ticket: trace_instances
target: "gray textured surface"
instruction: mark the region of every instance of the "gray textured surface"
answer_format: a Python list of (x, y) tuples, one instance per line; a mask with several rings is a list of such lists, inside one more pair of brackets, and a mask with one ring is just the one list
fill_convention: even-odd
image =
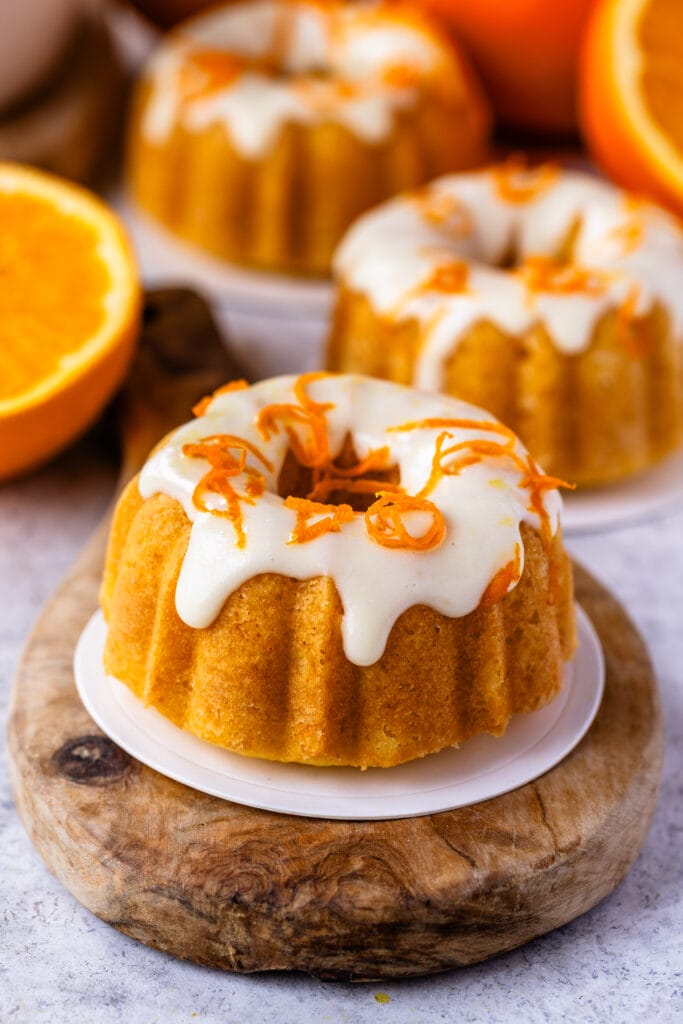
[[(683, 512), (660, 522), (572, 542), (571, 548), (622, 600), (649, 643), (659, 677), (667, 725), (667, 749), (662, 790), (652, 829), (640, 858), (621, 887), (588, 915), (517, 951), (476, 967), (420, 981), (358, 986), (324, 983), (298, 975), (238, 977), (181, 963), (123, 937), (91, 916), (51, 877), (32, 848), (15, 813), (9, 790), (3, 748), (0, 789), (0, 1022), (125, 1022), (129, 1024), (301, 1024), (430, 1024), (436, 1022), (582, 1021), (683, 1021)], [(0, 693), (4, 709), (21, 646), (42, 605), (64, 574), (106, 506), (114, 474), (90, 440), (42, 472), (0, 489)]]

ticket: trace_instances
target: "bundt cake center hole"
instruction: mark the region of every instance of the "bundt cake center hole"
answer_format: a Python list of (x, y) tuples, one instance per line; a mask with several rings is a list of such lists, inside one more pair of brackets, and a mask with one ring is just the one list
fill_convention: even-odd
[(546, 252), (531, 253), (523, 251), (520, 238), (516, 236), (512, 237), (502, 255), (495, 264), (495, 268), (506, 271), (518, 270), (523, 267), (529, 255), (548, 257), (557, 266), (570, 265), (574, 263), (578, 238), (582, 225), (581, 218), (577, 216), (555, 246)]
[[(314, 474), (312, 469), (301, 464), (293, 450), (289, 447), (278, 478), (277, 491), (279, 497), (314, 498)], [(325, 496), (324, 503), (334, 505), (348, 504), (357, 512), (365, 512), (375, 500), (375, 489), (371, 490), (367, 493), (360, 493), (341, 487)], [(400, 469), (395, 465), (356, 474), (349, 478), (355, 481), (377, 481), (379, 490), (384, 482), (400, 486)], [(334, 467), (347, 472), (360, 465), (360, 460), (354, 448), (352, 439), (348, 434), (341, 450), (332, 461), (330, 475), (334, 476)]]

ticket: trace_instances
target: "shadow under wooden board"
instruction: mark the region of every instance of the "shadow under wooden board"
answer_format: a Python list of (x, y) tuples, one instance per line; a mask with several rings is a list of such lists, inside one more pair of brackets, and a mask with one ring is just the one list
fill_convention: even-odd
[[(11, 770), (17, 807), (34, 845), (56, 877), (94, 914), (135, 939), (183, 958), (239, 973), (294, 968), (323, 978), (363, 980), (415, 976), (468, 964), (513, 948), (582, 914), (617, 887), (639, 852), (654, 809), (664, 743), (657, 687), (644, 643), (616, 599), (581, 567), (576, 568), (577, 596), (592, 619), (604, 647), (607, 674), (604, 700), (590, 732), (565, 760), (533, 783), (478, 805), (421, 818), (359, 823), (302, 818), (261, 811), (201, 794), (168, 779), (130, 758), (94, 726), (76, 694), (71, 663), (77, 638), (96, 606), (108, 523), (104, 522), (44, 611), (27, 644), (16, 678), (8, 730)], [(144, 346), (125, 395), (123, 475), (131, 472), (173, 420), (181, 421), (196, 398), (239, 372), (220, 346), (203, 305), (189, 292), (164, 292), (150, 297)]]

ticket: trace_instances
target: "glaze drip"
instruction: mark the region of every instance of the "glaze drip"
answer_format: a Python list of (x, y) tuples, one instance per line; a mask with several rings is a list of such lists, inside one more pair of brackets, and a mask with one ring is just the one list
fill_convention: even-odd
[(143, 133), (152, 144), (163, 144), (179, 122), (189, 132), (201, 132), (215, 124), (224, 125), (235, 147), (247, 159), (256, 159), (273, 149), (284, 123), (316, 123), (328, 121), (341, 124), (367, 143), (378, 143), (390, 135), (397, 112), (414, 104), (425, 87), (443, 89), (441, 72), (447, 67), (450, 90), (466, 92), (462, 72), (450, 46), (416, 14), (380, 4), (328, 5), (300, 0), (258, 0), (252, 3), (239, 3), (193, 18), (178, 29), (158, 50), (146, 72), (153, 91), (143, 122)]
[(683, 260), (683, 233), (670, 215), (588, 175), (561, 171), (552, 167), (524, 171), (517, 162), (480, 172), (448, 176), (415, 193), (397, 197), (360, 218), (348, 231), (333, 259), (337, 278), (346, 288), (366, 296), (377, 314), (401, 320), (417, 319), (425, 337), (417, 357), (413, 384), (432, 391), (444, 387), (444, 365), (458, 343), (479, 322), (491, 322), (507, 335), (521, 335), (537, 324), (543, 325), (558, 350), (570, 356), (587, 350), (600, 317), (613, 309), (626, 324), (661, 305), (669, 317), (674, 336), (683, 339), (683, 290), (679, 282)]
[[(199, 417), (178, 429), (149, 459), (140, 476), (140, 492), (146, 498), (160, 491), (179, 501), (193, 526), (178, 583), (175, 602), (180, 618), (192, 627), (205, 628), (216, 618), (227, 598), (252, 576), (273, 572), (301, 580), (323, 575), (333, 578), (343, 606), (342, 634), (346, 658), (358, 665), (371, 665), (381, 657), (394, 621), (411, 606), (425, 604), (450, 617), (466, 616), (482, 602), (497, 600), (517, 583), (523, 570), (522, 521), (537, 528), (548, 544), (557, 528), (561, 501), (552, 478), (545, 477), (513, 434), (482, 410), (461, 401), (359, 376), (313, 374), (275, 378), (247, 388), (223, 390), (198, 407)], [(354, 512), (350, 505), (314, 500), (315, 488), (326, 500), (333, 490), (366, 481), (364, 474), (396, 466), (399, 483), (391, 487), (383, 480), (368, 480), (375, 497), (366, 512)], [(314, 468), (310, 496), (280, 496), (277, 491), (280, 473), (289, 452), (296, 450)], [(335, 464), (350, 438), (358, 462), (351, 468)]]

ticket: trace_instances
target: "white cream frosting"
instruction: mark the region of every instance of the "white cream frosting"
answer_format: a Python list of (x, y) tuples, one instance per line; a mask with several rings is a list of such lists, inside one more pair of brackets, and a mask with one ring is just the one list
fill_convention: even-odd
[[(558, 349), (567, 355), (582, 352), (589, 346), (596, 323), (607, 310), (618, 308), (632, 298), (634, 314), (641, 315), (659, 302), (668, 313), (675, 337), (683, 337), (683, 235), (672, 218), (653, 206), (633, 202), (623, 192), (585, 173), (563, 172), (526, 202), (503, 199), (496, 185), (495, 169), (446, 177), (434, 181), (418, 198), (403, 194), (358, 219), (341, 242), (334, 259), (335, 276), (348, 288), (366, 296), (378, 314), (400, 319), (417, 319), (424, 327), (424, 339), (415, 369), (414, 384), (427, 389), (439, 389), (443, 384), (444, 362), (476, 322), (488, 321), (510, 334), (521, 334), (538, 323), (544, 324)], [(497, 266), (512, 252), (519, 263), (530, 257), (555, 255), (575, 228), (571, 262), (589, 271), (595, 271), (602, 284), (597, 294), (531, 291), (521, 274)], [(433, 290), (425, 285), (438, 268), (454, 260), (465, 260), (469, 270), (466, 290), (451, 294)], [(428, 216), (426, 211), (449, 211), (450, 215)], [(629, 227), (638, 235), (636, 240), (627, 241)], [(519, 180), (534, 172), (519, 171)]]
[[(442, 475), (428, 496), (442, 515), (446, 534), (438, 546), (425, 551), (385, 547), (370, 537), (362, 512), (339, 529), (305, 542), (291, 542), (297, 516), (277, 493), (277, 480), (290, 443), (282, 430), (265, 441), (256, 423), (259, 410), (272, 403), (295, 403), (296, 376), (272, 378), (249, 388), (216, 395), (200, 417), (178, 429), (146, 462), (138, 483), (144, 499), (160, 492), (178, 500), (192, 524), (190, 539), (177, 586), (176, 605), (180, 618), (191, 627), (204, 628), (215, 619), (227, 598), (248, 579), (263, 573), (275, 573), (301, 580), (322, 576), (332, 577), (343, 605), (342, 636), (347, 659), (362, 666), (380, 659), (395, 620), (409, 607), (425, 604), (450, 617), (462, 617), (476, 608), (493, 577), (519, 554), (523, 567), (522, 521), (540, 529), (539, 516), (529, 507), (530, 497), (520, 469), (508, 458), (488, 456), (455, 475)], [(399, 431), (390, 428), (429, 418), (467, 419), (492, 423), (489, 413), (449, 397), (425, 394), (402, 386), (355, 375), (327, 375), (308, 382), (306, 392), (317, 402), (334, 403), (326, 415), (330, 454), (335, 457), (349, 433), (359, 460), (387, 445), (389, 465), (399, 467), (401, 488), (409, 495), (417, 495), (430, 477), (436, 442), (443, 426)], [(232, 521), (196, 507), (192, 499), (195, 488), (208, 469), (207, 460), (183, 455), (183, 446), (217, 434), (235, 435), (256, 446), (274, 466), (269, 472), (254, 458), (247, 461), (264, 472), (266, 490), (253, 504), (241, 504), (245, 544), (240, 548)], [(448, 427), (452, 444), (471, 439), (502, 440), (485, 428)], [(556, 490), (544, 492), (543, 504), (552, 532), (557, 529), (561, 500)], [(412, 534), (425, 529), (427, 512), (406, 513), (404, 522)], [(241, 492), (249, 479), (244, 474), (233, 479), (234, 486)], [(517, 440), (514, 451), (526, 459), (526, 449)]]
[[(396, 112), (415, 103), (420, 91), (420, 80), (448, 65), (451, 89), (463, 89), (462, 76), (455, 57), (435, 35), (429, 35), (421, 23), (414, 23), (385, 6), (360, 3), (347, 6), (325, 5), (298, 0), (257, 0), (223, 7), (191, 19), (162, 44), (145, 71), (153, 89), (143, 116), (142, 132), (152, 144), (163, 144), (178, 123), (191, 132), (200, 132), (217, 123), (224, 126), (237, 150), (246, 158), (259, 159), (272, 148), (284, 124), (333, 122), (344, 126), (367, 143), (379, 143), (391, 132)], [(247, 69), (231, 82), (205, 96), (190, 100), (181, 96), (180, 75), (189, 55), (198, 49), (221, 50), (240, 57), (257, 60), (276, 53), (282, 77)], [(417, 75), (417, 82), (403, 85), (385, 81), (385, 71), (398, 66), (408, 67)], [(334, 88), (338, 83), (354, 86), (350, 90)]]

